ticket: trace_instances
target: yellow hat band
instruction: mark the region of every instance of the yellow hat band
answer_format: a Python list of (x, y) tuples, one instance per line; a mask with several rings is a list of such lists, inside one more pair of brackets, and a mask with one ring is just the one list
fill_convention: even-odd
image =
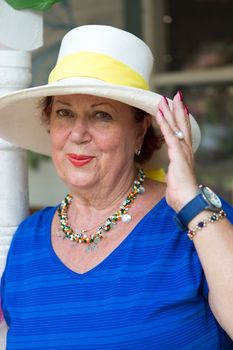
[(145, 79), (139, 74), (127, 65), (107, 55), (103, 54), (88, 52), (81, 52), (66, 56), (58, 61), (56, 65), (49, 75), (49, 83), (53, 83), (60, 80), (68, 78), (79, 77), (84, 77), (98, 79), (107, 83), (126, 86), (140, 89), (149, 90), (149, 86)]

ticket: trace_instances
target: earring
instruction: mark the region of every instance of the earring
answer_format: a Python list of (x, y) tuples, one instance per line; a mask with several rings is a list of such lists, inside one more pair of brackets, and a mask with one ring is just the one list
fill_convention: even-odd
[(142, 149), (138, 148), (135, 153), (138, 157), (139, 156), (141, 152), (141, 150)]

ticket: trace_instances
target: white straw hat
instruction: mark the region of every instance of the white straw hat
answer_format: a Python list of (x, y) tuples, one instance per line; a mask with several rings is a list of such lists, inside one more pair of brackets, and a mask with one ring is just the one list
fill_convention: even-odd
[[(46, 155), (50, 155), (50, 139), (46, 129), (41, 123), (39, 101), (46, 96), (73, 94), (88, 94), (113, 99), (141, 109), (154, 116), (155, 116), (162, 96), (151, 91), (149, 87), (149, 81), (153, 66), (153, 56), (148, 46), (140, 39), (130, 33), (114, 27), (102, 25), (86, 25), (74, 29), (67, 33), (63, 38), (57, 62), (49, 77), (49, 84), (17, 91), (0, 97), (0, 137), (18, 146)], [(166, 145), (160, 150), (155, 152), (150, 161), (145, 167), (154, 168), (167, 161)], [(200, 130), (194, 118), (190, 116), (192, 132), (192, 141), (194, 152), (198, 148), (200, 141)]]

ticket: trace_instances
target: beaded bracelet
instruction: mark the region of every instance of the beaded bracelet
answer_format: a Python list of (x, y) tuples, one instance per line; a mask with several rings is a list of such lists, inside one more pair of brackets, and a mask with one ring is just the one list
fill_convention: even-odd
[(212, 214), (207, 217), (209, 218), (199, 221), (196, 226), (191, 229), (189, 229), (187, 234), (190, 239), (190, 240), (194, 240), (193, 239), (197, 232), (198, 231), (207, 226), (208, 222), (213, 223), (217, 221), (226, 217), (226, 213), (222, 210), (221, 210), (217, 213), (212, 213)]

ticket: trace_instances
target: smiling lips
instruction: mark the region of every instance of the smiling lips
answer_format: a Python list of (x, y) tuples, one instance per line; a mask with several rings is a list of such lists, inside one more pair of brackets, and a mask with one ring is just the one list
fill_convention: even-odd
[(85, 155), (69, 154), (67, 154), (67, 157), (70, 162), (76, 167), (81, 167), (90, 162), (92, 162), (90, 161), (94, 158), (93, 156)]

